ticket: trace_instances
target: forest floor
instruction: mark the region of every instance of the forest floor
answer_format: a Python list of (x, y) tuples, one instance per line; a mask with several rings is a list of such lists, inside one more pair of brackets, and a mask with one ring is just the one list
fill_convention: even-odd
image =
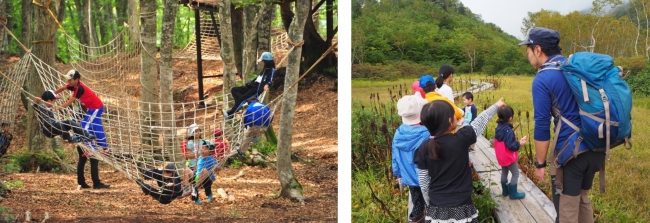
[[(199, 194), (203, 201), (204, 205), (194, 205), (189, 197), (176, 200), (167, 205), (161, 204), (144, 194), (135, 183), (106, 164), (100, 163), (100, 177), (103, 183), (112, 185), (109, 189), (89, 189), (77, 190), (76, 173), (7, 173), (4, 168), (0, 168), (0, 177), (3, 181), (17, 186), (0, 203), (0, 218), (13, 215), (19, 223), (24, 220), (26, 210), (31, 212), (33, 222), (43, 220), (46, 211), (49, 215), (49, 222), (156, 222), (165, 221), (200, 222), (246, 222), (251, 221), (272, 222), (337, 221), (338, 183), (337, 176), (338, 150), (337, 91), (333, 90), (334, 80), (320, 79), (310, 86), (301, 88), (296, 103), (292, 145), (294, 154), (305, 160), (313, 160), (313, 162), (301, 162), (293, 159), (294, 171), (303, 188), (305, 199), (305, 205), (278, 197), (281, 186), (275, 168), (257, 166), (229, 167), (218, 173), (217, 178), (212, 188), (216, 200), (208, 204), (202, 189)], [(174, 66), (174, 95), (184, 92), (182, 101), (196, 100), (196, 64), (189, 61), (175, 61)], [(17, 134), (24, 126), (25, 110), (20, 105), (19, 116), (15, 124), (15, 138), (8, 154), (16, 154), (26, 151), (25, 135)], [(204, 83), (206, 94), (221, 90), (220, 78), (206, 79)], [(221, 64), (216, 62), (204, 62), (204, 68), (208, 74), (221, 71)], [(234, 193), (235, 201), (231, 202), (220, 197), (216, 192), (219, 187)], [(71, 145), (66, 145), (64, 150), (68, 155), (68, 161), (74, 166), (78, 158)], [(0, 59), (0, 69), (6, 70), (6, 65), (18, 60), (15, 57)], [(281, 113), (277, 110), (272, 127), (277, 131)], [(245, 175), (234, 180), (219, 179), (235, 176), (242, 170)], [(88, 165), (86, 165), (86, 181), (91, 185)], [(69, 66), (59, 65), (58, 69), (63, 72), (68, 70)], [(1, 158), (0, 165), (6, 165), (8, 158)]]

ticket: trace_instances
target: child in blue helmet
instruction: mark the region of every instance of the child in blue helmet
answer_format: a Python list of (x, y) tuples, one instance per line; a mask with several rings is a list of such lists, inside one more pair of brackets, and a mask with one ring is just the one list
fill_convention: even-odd
[(264, 52), (258, 60), (258, 62), (262, 62), (263, 68), (259, 75), (253, 80), (249, 82), (243, 86), (238, 87), (234, 87), (230, 90), (235, 102), (233, 106), (230, 110), (224, 112), (224, 117), (228, 118), (232, 118), (232, 115), (239, 109), (241, 104), (248, 99), (259, 94), (264, 91), (268, 91), (272, 83), (274, 77), (275, 69), (275, 63), (273, 60), (273, 55), (269, 52)]

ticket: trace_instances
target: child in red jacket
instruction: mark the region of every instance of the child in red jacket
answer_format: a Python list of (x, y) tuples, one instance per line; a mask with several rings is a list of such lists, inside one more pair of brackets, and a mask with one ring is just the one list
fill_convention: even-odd
[(214, 144), (215, 148), (213, 151), (213, 157), (217, 160), (222, 160), (227, 152), (229, 147), (228, 147), (227, 143), (222, 136), (223, 132), (220, 128), (215, 128), (214, 133), (215, 141), (214, 139)]

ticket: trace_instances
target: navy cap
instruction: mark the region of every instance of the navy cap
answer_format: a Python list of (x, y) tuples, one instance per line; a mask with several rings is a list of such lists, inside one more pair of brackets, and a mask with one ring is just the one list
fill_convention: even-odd
[(427, 74), (427, 75), (422, 76), (419, 80), (419, 83), (421, 88), (425, 88), (427, 84), (427, 82), (432, 82), (430, 83), (435, 84), (435, 79), (431, 76)]
[(560, 36), (558, 32), (554, 30), (545, 28), (537, 27), (539, 28), (534, 28), (529, 30), (528, 35), (524, 41), (518, 44), (519, 46), (524, 45), (532, 45), (530, 44), (538, 45), (544, 47), (551, 47), (559, 45), (560, 40)]
[(56, 94), (53, 90), (47, 90), (41, 95), (41, 99), (45, 101), (54, 100), (60, 98), (60, 96)]
[(168, 172), (172, 172), (176, 170), (175, 164), (173, 163), (169, 163), (165, 166), (164, 171)]

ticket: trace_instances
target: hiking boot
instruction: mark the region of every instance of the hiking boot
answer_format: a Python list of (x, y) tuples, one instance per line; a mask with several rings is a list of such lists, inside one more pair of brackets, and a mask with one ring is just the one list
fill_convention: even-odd
[(82, 184), (81, 185), (80, 184), (81, 188), (87, 189), (92, 187), (86, 184)]
[(507, 181), (505, 182), (501, 182), (502, 190), (502, 196), (504, 196), (504, 197), (509, 195), (509, 190), (508, 186)]
[(194, 204), (201, 205), (202, 203), (203, 202), (199, 199), (198, 199), (194, 201)]
[(96, 185), (93, 185), (93, 189), (105, 189), (111, 187), (109, 186), (111, 185), (107, 184), (100, 183)]
[(517, 191), (517, 185), (515, 182), (514, 184), (510, 184), (508, 188), (509, 192), (509, 198), (512, 199), (521, 199), (525, 197), (525, 193)]
[(208, 197), (207, 195), (207, 202), (212, 202), (213, 200), (213, 195), (209, 195)]

